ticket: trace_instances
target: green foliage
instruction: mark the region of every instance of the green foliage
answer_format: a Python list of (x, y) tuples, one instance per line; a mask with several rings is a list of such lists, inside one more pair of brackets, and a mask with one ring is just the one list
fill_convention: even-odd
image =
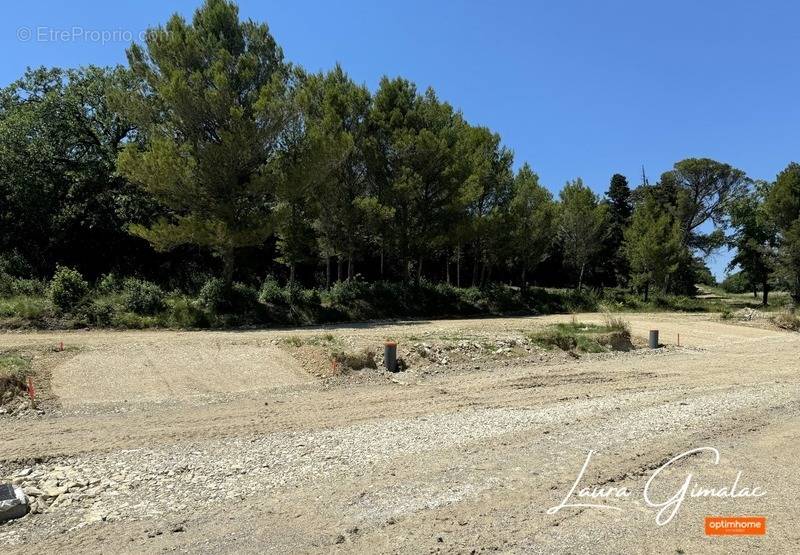
[(208, 0), (195, 13), (191, 24), (175, 14), (166, 26), (147, 30), (143, 48), (135, 43), (128, 51), (129, 66), (139, 85), (118, 92), (114, 98), (121, 111), (146, 132), (143, 144), (129, 143), (118, 159), (119, 171), (169, 209), (170, 213), (151, 225), (135, 225), (130, 228), (134, 234), (144, 238), (161, 251), (188, 243), (209, 247), (224, 260), (223, 278), (227, 286), (232, 282), (236, 248), (261, 244), (273, 231), (268, 209), (294, 152), (283, 148), (294, 141), (293, 130), (303, 128), (290, 89), (290, 71), (266, 25), (239, 21), (237, 6), (224, 0)]
[(35, 324), (41, 323), (46, 317), (50, 315), (51, 309), (49, 300), (41, 297), (15, 296), (0, 300), (0, 317), (15, 319), (20, 319)]
[(87, 282), (79, 272), (70, 268), (58, 266), (49, 287), (49, 297), (54, 307), (61, 312), (70, 312), (77, 308), (84, 300), (89, 291), (89, 286)]
[(222, 279), (216, 278), (210, 278), (202, 287), (198, 295), (198, 302), (209, 311), (216, 312), (221, 312), (227, 308), (228, 304), (228, 289)]
[(99, 327), (107, 327), (113, 324), (119, 308), (117, 300), (112, 298), (104, 297), (92, 299), (92, 300), (81, 307), (79, 316), (89, 325)]
[(556, 207), (551, 194), (539, 184), (538, 177), (526, 163), (520, 169), (514, 180), (512, 197), (509, 208), (509, 249), (522, 273), (522, 288), (527, 287), (526, 274), (546, 259), (555, 229)]
[[(215, 326), (274, 323), (305, 323), (366, 318), (548, 312), (609, 308), (708, 310), (710, 303), (673, 295), (694, 293), (695, 283), (714, 283), (703, 258), (726, 241), (722, 228), (733, 230), (727, 242), (736, 252), (730, 269), (765, 292), (779, 283), (800, 303), (800, 165), (793, 163), (777, 176), (776, 184), (751, 183), (742, 171), (713, 159), (679, 160), (656, 184), (631, 191), (624, 176), (615, 173), (603, 201), (579, 179), (564, 186), (556, 202), (527, 163), (514, 176), (514, 157), (495, 131), (472, 124), (431, 89), (422, 92), (409, 80), (384, 78), (373, 95), (338, 66), (326, 73), (310, 74), (286, 62), (266, 24), (240, 20), (237, 6), (226, 0), (205, 0), (190, 20), (176, 15), (128, 49), (129, 68), (34, 69), (0, 91), (0, 312), (9, 326), (30, 320), (34, 325)], [(168, 297), (154, 284), (124, 279), (131, 276), (169, 276), (161, 285), (176, 293)], [(574, 281), (577, 291), (528, 289), (528, 282), (561, 286)], [(59, 269), (47, 299), (43, 280), (61, 263), (82, 273)], [(631, 285), (645, 292), (644, 302), (627, 291), (607, 290), (608, 285)], [(272, 273), (282, 278), (266, 280), (258, 291), (241, 282)], [(98, 281), (92, 298), (82, 276)], [(340, 270), (333, 287), (333, 263)], [(518, 279), (520, 288), (501, 285)]]
[(23, 392), (26, 385), (26, 379), (31, 370), (31, 360), (28, 356), (23, 356), (15, 352), (0, 352), (0, 406), (11, 401)]
[(733, 293), (737, 294), (746, 293), (752, 290), (752, 284), (749, 276), (742, 271), (726, 275), (725, 279), (722, 281), (721, 286), (724, 291), (728, 293)]
[(207, 313), (196, 303), (187, 297), (182, 296), (168, 300), (168, 326), (183, 329), (204, 328), (211, 327), (211, 319)]
[(258, 301), (264, 304), (279, 304), (285, 302), (286, 300), (283, 289), (275, 278), (270, 276), (263, 281), (259, 294)]
[(577, 347), (577, 338), (574, 333), (569, 333), (557, 328), (550, 328), (531, 334), (530, 339), (537, 345), (547, 349), (555, 347), (565, 351), (569, 351)]
[(100, 68), (91, 66), (78, 69), (29, 69), (21, 78), (0, 91), (0, 197), (3, 201), (0, 205), (0, 252), (5, 253), (25, 245), (25, 257), (16, 254), (17, 276), (44, 275), (51, 272), (56, 264), (68, 264), (90, 274), (111, 264), (143, 261), (138, 248), (140, 241), (127, 235), (125, 228), (128, 224), (146, 222), (155, 211), (153, 202), (115, 173), (115, 161), (122, 144), (130, 137), (131, 123), (110, 108), (108, 92), (114, 88), (129, 89), (132, 83), (129, 73), (123, 68)]
[(122, 291), (125, 309), (141, 315), (153, 315), (164, 309), (165, 305), (165, 294), (159, 286), (151, 282), (138, 279), (126, 279), (123, 284)]
[(749, 181), (744, 172), (729, 165), (706, 158), (689, 158), (676, 163), (673, 169), (663, 174), (659, 185), (663, 191), (663, 197), (680, 224), (683, 234), (681, 243), (695, 247), (708, 249), (719, 245), (719, 238), (704, 236), (697, 231), (699, 227), (709, 220), (716, 224), (722, 224), (727, 214), (729, 203), (743, 194)]
[(97, 281), (96, 289), (103, 294), (109, 294), (118, 292), (122, 290), (124, 281), (119, 276), (112, 272), (100, 276), (102, 277)]
[(21, 356), (15, 353), (10, 353), (4, 352), (0, 354), (0, 375), (10, 376), (11, 375), (23, 378), (27, 374), (31, 367), (31, 362), (30, 358)]
[(245, 315), (255, 309), (259, 298), (259, 292), (253, 287), (238, 282), (227, 286), (221, 278), (210, 278), (201, 289), (198, 296), (198, 301), (202, 307), (213, 314), (236, 314)]
[(748, 282), (750, 291), (760, 286), (764, 294), (762, 304), (767, 305), (770, 278), (777, 262), (775, 257), (778, 238), (777, 228), (773, 219), (768, 212), (767, 205), (771, 186), (764, 182), (758, 182), (753, 190), (731, 201), (729, 208), (730, 224), (734, 231), (728, 242), (730, 247), (735, 249), (735, 254), (728, 265), (728, 269), (740, 268), (740, 277)]
[(602, 249), (603, 242), (608, 232), (608, 207), (600, 203), (596, 195), (579, 179), (566, 184), (560, 193), (561, 203), (558, 218), (558, 235), (564, 251), (564, 263), (577, 274), (576, 279), (577, 289), (581, 289), (586, 272)]
[(612, 317), (607, 315), (605, 325), (601, 325), (579, 322), (575, 320), (568, 323), (560, 323), (551, 325), (531, 333), (529, 337), (534, 344), (547, 349), (557, 348), (566, 351), (573, 351), (593, 353), (602, 352), (609, 350), (628, 350), (632, 348), (630, 341), (630, 331), (628, 323), (620, 318)]
[(634, 211), (630, 227), (625, 231), (624, 249), (634, 284), (644, 290), (644, 301), (648, 301), (650, 288), (655, 287), (662, 292), (668, 289), (668, 280), (672, 273), (676, 271), (681, 260), (681, 256), (685, 252), (681, 244), (682, 232), (678, 221), (669, 214), (662, 211), (653, 196), (648, 196)]
[(604, 283), (608, 283), (622, 285), (627, 284), (629, 276), (629, 269), (623, 246), (625, 229), (629, 226), (633, 211), (633, 205), (632, 194), (626, 177), (620, 174), (614, 174), (611, 179), (610, 185), (604, 201), (608, 206), (609, 218), (609, 229), (604, 242), (600, 265)]
[(790, 163), (777, 177), (774, 187), (770, 190), (766, 203), (766, 209), (777, 227), (778, 239), (778, 248), (777, 265), (781, 279), (787, 284), (793, 300), (796, 304), (800, 304), (800, 164)]
[(15, 296), (32, 296), (43, 295), (47, 290), (47, 285), (43, 280), (19, 278), (6, 274), (0, 273), (0, 296), (6, 297)]

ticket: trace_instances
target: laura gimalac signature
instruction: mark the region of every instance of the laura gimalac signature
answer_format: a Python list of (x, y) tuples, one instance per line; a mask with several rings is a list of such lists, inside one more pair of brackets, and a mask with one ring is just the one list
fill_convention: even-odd
[[(671, 495), (663, 499), (654, 499), (652, 493), (656, 487), (660, 473), (680, 460), (695, 454), (711, 454), (713, 464), (720, 464), (720, 453), (715, 447), (700, 447), (685, 452), (674, 457), (653, 472), (647, 481), (642, 492), (643, 500), (648, 506), (658, 510), (656, 514), (656, 523), (660, 526), (667, 524), (676, 516), (687, 497), (748, 498), (763, 497), (768, 492), (758, 485), (744, 486), (740, 485), (742, 473), (740, 470), (731, 484), (723, 487), (706, 487), (696, 482), (693, 472), (688, 472), (680, 487)], [(590, 450), (584, 463), (570, 490), (559, 504), (548, 509), (547, 514), (554, 514), (565, 508), (594, 508), (620, 511), (624, 510), (612, 503), (600, 504), (592, 501), (605, 500), (609, 502), (628, 499), (634, 494), (625, 486), (595, 486), (578, 488), (595, 452)]]

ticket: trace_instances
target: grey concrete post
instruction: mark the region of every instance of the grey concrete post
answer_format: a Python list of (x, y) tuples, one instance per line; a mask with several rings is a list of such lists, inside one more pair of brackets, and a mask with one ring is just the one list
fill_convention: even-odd
[(649, 346), (651, 349), (655, 349), (659, 347), (659, 330), (649, 330)]

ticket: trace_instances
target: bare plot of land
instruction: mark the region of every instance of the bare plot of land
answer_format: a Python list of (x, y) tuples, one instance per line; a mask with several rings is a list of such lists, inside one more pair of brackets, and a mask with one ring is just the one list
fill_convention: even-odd
[[(519, 340), (530, 330), (571, 316), (356, 325), (286, 331), (208, 332), (97, 332), (0, 335), (0, 347), (53, 344), (62, 339), (81, 348), (53, 369), (53, 392), (63, 406), (45, 417), (0, 421), (0, 475), (18, 475), (19, 482), (54, 494), (42, 512), (0, 528), (0, 544), (12, 551), (225, 552), (377, 552), (648, 553), (798, 552), (800, 537), (793, 520), (798, 511), (796, 461), (800, 455), (800, 335), (729, 324), (709, 315), (627, 314), (639, 343), (655, 327), (667, 349), (573, 357), (540, 351)], [(385, 338), (399, 339), (401, 346), (451, 344), (465, 352), (440, 351), (459, 364), (442, 362), (442, 354), (414, 360), (430, 365), (393, 376), (367, 369), (337, 381), (317, 379), (292, 358), (294, 344), (315, 342), (323, 335), (349, 347), (380, 346)], [(703, 454), (683, 461), (665, 477), (658, 494), (674, 493), (689, 471), (705, 485), (729, 486), (741, 470), (740, 485), (760, 485), (768, 495), (753, 499), (688, 498), (672, 523), (658, 527), (654, 509), (643, 503), (641, 491), (651, 472), (673, 456), (704, 445), (720, 450), (719, 465)], [(619, 510), (569, 509), (547, 514), (569, 490), (589, 451), (597, 453), (584, 477), (584, 485), (628, 487), (633, 496), (617, 503)], [(702, 519), (710, 514), (754, 514), (768, 517), (768, 533), (765, 537), (707, 538)], [(581, 321), (602, 322), (603, 315), (579, 315)]]
[(183, 338), (178, 340), (117, 342), (109, 345), (96, 346), (78, 354), (54, 370), (52, 384), (54, 392), (66, 407), (93, 402), (109, 403), (145, 401), (175, 401), (191, 396), (246, 392), (301, 384), (310, 379), (295, 360), (277, 347), (256, 342), (245, 344), (234, 342), (227, 337), (217, 338), (200, 338), (190, 341)]

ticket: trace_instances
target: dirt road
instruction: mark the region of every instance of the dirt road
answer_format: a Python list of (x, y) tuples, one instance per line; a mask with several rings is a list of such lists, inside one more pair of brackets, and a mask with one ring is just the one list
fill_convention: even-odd
[[(541, 351), (518, 341), (529, 331), (568, 316), (356, 325), (284, 331), (0, 333), (0, 348), (48, 348), (63, 340), (69, 348), (52, 369), (52, 408), (41, 417), (0, 417), (0, 474), (53, 494), (45, 511), (0, 527), (0, 545), (5, 550), (61, 552), (360, 552), (663, 553), (800, 552), (800, 532), (794, 521), (800, 509), (800, 335), (727, 323), (708, 315), (625, 315), (640, 343), (650, 329), (659, 328), (665, 349), (573, 357)], [(407, 372), (391, 375), (371, 369), (327, 379), (315, 375), (297, 345), (331, 340), (350, 347), (379, 346), (388, 336), (425, 353)], [(768, 518), (765, 536), (711, 537), (704, 533), (705, 515), (759, 515)], [(678, 493), (689, 472), (694, 475), (685, 499), (669, 522), (657, 524), (658, 504)], [(550, 511), (566, 497), (591, 451), (591, 457), (577, 491), (567, 502), (606, 505)], [(606, 499), (577, 496), (580, 488), (597, 486), (630, 493)], [(671, 458), (701, 447), (715, 448), (697, 452), (666, 466), (643, 495), (648, 479)], [(443, 358), (435, 349), (445, 342), (455, 347)], [(728, 496), (745, 488), (766, 494)], [(601, 321), (601, 315), (580, 315), (580, 321)], [(699, 487), (719, 494), (691, 496)]]

